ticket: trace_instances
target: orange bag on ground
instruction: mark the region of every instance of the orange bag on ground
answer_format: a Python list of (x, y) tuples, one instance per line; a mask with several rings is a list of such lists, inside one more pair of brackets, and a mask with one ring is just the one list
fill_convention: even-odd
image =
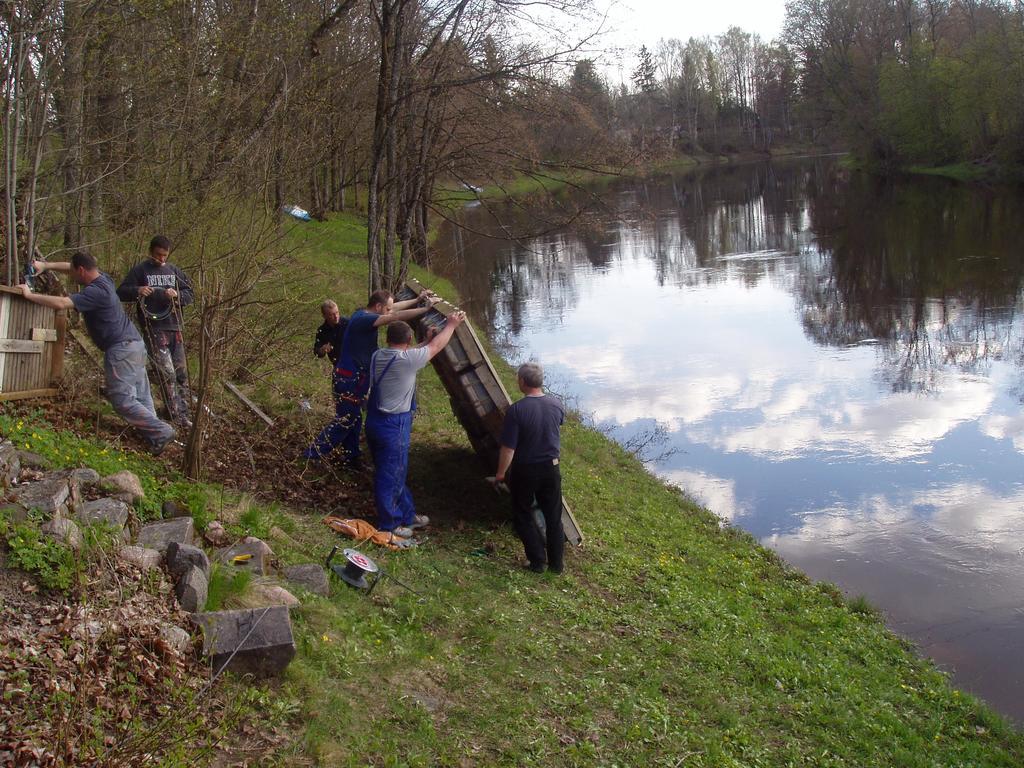
[(380, 531), (367, 521), (360, 519), (346, 519), (331, 515), (322, 518), (323, 523), (338, 533), (345, 535), (360, 542), (370, 541), (381, 546), (396, 550), (407, 548), (416, 544), (410, 540), (398, 537), (389, 531)]

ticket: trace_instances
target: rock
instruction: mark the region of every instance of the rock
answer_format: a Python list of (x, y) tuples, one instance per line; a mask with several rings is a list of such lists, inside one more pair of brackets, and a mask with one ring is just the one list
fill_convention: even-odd
[[(214, 557), (218, 562), (227, 564), (240, 569), (246, 569), (257, 575), (265, 575), (269, 568), (269, 561), (273, 554), (271, 548), (263, 541), (254, 537), (246, 537), (226, 549), (219, 550)], [(250, 555), (246, 561), (234, 562), (235, 557)]]
[(204, 636), (204, 653), (212, 659), (214, 674), (218, 673), (234, 651), (238, 649), (227, 668), (239, 674), (253, 674), (260, 677), (278, 675), (285, 669), (295, 655), (296, 650), (288, 609), (283, 606), (194, 614), (193, 619), (202, 628)]
[(267, 606), (282, 605), (290, 608), (300, 606), (300, 601), (283, 587), (275, 584), (257, 582), (250, 585), (245, 596), (261, 606)]
[(14, 523), (24, 523), (28, 518), (27, 510), (23, 507), (17, 504), (4, 503), (0, 505), (0, 517), (4, 517)]
[(72, 549), (76, 551), (80, 549), (84, 542), (82, 534), (78, 526), (72, 521), (61, 517), (57, 517), (45, 523), (40, 528), (41, 532), (48, 535)]
[(190, 613), (194, 613), (204, 609), (208, 595), (208, 581), (201, 569), (195, 566), (190, 566), (183, 576), (179, 579), (175, 588), (175, 594), (182, 609)]
[(79, 523), (86, 525), (99, 523), (106, 524), (117, 529), (123, 529), (128, 520), (130, 512), (128, 505), (117, 499), (107, 498), (85, 502), (80, 505), (79, 510), (75, 516)]
[(204, 539), (213, 546), (218, 547), (222, 547), (226, 545), (231, 538), (223, 526), (219, 521), (215, 520), (209, 523), (203, 534)]
[(159, 629), (159, 635), (166, 645), (178, 653), (183, 654), (187, 653), (191, 645), (191, 637), (189, 633), (182, 628), (172, 624), (166, 623), (161, 623)]
[(138, 546), (124, 546), (119, 549), (118, 553), (118, 557), (122, 560), (136, 566), (145, 572), (151, 571), (159, 568), (162, 560), (161, 554), (156, 550)]
[(25, 484), (11, 491), (9, 495), (16, 500), (19, 504), (27, 509), (38, 509), (48, 515), (61, 515), (67, 512), (67, 502), (70, 496), (70, 487), (66, 477), (51, 474), (36, 482)]
[(327, 596), (329, 592), (329, 583), (326, 571), (322, 566), (314, 563), (303, 564), (288, 566), (283, 571), (286, 580), (315, 594)]
[(3, 440), (0, 444), (0, 487), (8, 487), (14, 483), (19, 477), (21, 470), (21, 461), (18, 452), (9, 440)]
[(101, 479), (98, 484), (102, 490), (110, 495), (123, 501), (129, 505), (133, 505), (144, 497), (144, 492), (138, 477), (130, 471), (124, 470)]
[(80, 487), (89, 487), (100, 481), (100, 475), (96, 470), (86, 467), (81, 467), (70, 471), (70, 477), (73, 481), (77, 482)]
[(136, 541), (138, 545), (154, 549), (164, 555), (171, 541), (184, 544), (192, 544), (194, 539), (194, 527), (192, 518), (176, 518), (171, 520), (153, 523), (144, 526), (139, 530)]
[(239, 544), (257, 549), (262, 552), (265, 558), (271, 559), (275, 556), (271, 547), (260, 539), (252, 536), (246, 536), (237, 543)]
[(210, 573), (210, 562), (205, 552), (197, 546), (171, 541), (168, 545), (166, 552), (166, 559), (169, 572), (176, 580), (186, 573), (188, 569), (194, 566), (199, 568), (208, 580)]
[(191, 515), (190, 511), (186, 508), (180, 506), (172, 501), (163, 501), (161, 509), (163, 519), (169, 519), (192, 516)]
[(18, 456), (22, 467), (35, 470), (40, 470), (44, 471), (50, 469), (52, 465), (50, 460), (36, 453), (28, 451), (18, 451)]

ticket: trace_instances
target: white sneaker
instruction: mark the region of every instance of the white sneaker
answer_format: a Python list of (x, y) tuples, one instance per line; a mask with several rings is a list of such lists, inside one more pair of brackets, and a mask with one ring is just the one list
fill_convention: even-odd
[(414, 515), (413, 521), (410, 526), (410, 527), (414, 529), (421, 528), (428, 526), (430, 521), (428, 516), (424, 515)]
[(411, 538), (414, 534), (412, 528), (405, 526), (399, 526), (390, 532), (395, 536), (403, 538)]

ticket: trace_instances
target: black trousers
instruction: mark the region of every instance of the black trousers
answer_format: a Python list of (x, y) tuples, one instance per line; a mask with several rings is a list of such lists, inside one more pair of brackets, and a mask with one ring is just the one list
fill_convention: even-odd
[[(564, 533), (561, 518), (561, 479), (559, 466), (550, 462), (514, 465), (507, 478), (513, 506), (513, 525), (524, 546), (526, 556), (532, 566), (542, 566), (546, 562), (552, 570), (561, 571), (563, 567)], [(534, 519), (533, 509), (535, 499), (544, 517), (546, 530), (546, 559), (545, 545)]]

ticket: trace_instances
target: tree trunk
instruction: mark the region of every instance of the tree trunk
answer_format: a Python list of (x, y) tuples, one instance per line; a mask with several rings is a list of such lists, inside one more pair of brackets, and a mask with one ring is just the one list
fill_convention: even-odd
[(64, 41), (65, 52), (62, 83), (63, 96), (60, 102), (63, 112), (61, 116), (64, 144), (63, 172), (64, 182), (64, 247), (71, 249), (81, 248), (82, 242), (83, 185), (83, 135), (85, 83), (84, 76), (84, 54), (85, 46), (84, 3), (70, 2), (64, 5)]

